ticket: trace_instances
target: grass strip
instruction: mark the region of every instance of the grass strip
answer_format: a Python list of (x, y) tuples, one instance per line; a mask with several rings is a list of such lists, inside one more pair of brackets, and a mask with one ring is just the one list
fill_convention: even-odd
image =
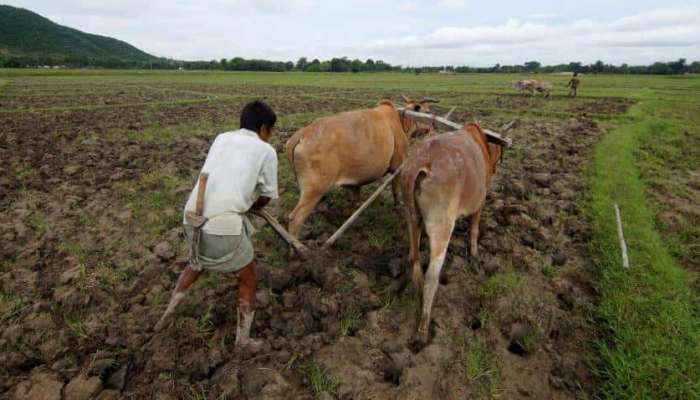
[[(645, 187), (636, 164), (635, 157), (641, 142), (650, 135), (660, 135), (672, 127), (668, 122), (646, 116), (643, 103), (630, 108), (630, 116), (640, 118), (635, 122), (623, 124), (603, 138), (596, 148), (590, 179), (591, 195), (588, 211), (593, 223), (593, 248), (599, 270), (597, 286), (600, 296), (598, 316), (602, 322), (603, 333), (598, 341), (601, 359), (596, 371), (601, 379), (600, 397), (612, 399), (700, 399), (700, 319), (692, 305), (692, 295), (685, 270), (678, 266), (669, 253), (660, 235), (654, 228), (654, 214), (645, 197)], [(623, 269), (614, 213), (614, 203), (620, 204), (625, 236), (630, 254), (630, 269)]]

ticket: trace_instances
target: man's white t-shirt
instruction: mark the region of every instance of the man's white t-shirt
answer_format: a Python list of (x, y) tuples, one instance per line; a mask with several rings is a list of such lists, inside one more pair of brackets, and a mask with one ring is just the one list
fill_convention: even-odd
[[(260, 195), (274, 199), (278, 198), (277, 177), (277, 154), (273, 147), (260, 139), (255, 132), (245, 129), (219, 134), (213, 142), (201, 171), (209, 174), (204, 197), (204, 215), (209, 221), (201, 228), (205, 233), (217, 235), (241, 235), (243, 223), (242, 215), (249, 210)], [(194, 212), (199, 182), (198, 180), (185, 206), (185, 213), (189, 211)]]

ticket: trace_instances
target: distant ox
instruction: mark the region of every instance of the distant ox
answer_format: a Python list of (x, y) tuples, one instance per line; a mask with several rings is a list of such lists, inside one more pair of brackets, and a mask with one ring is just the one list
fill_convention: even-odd
[[(415, 289), (422, 292), (422, 311), (417, 331), (417, 341), (427, 344), (432, 304), (456, 219), (461, 216), (470, 216), (470, 254), (476, 256), (480, 217), (484, 207), (487, 189), (501, 159), (502, 149), (500, 145), (488, 142), (485, 134), (478, 124), (469, 123), (461, 130), (429, 138), (418, 144), (408, 158), (400, 174), (400, 186), (405, 206), (409, 237), (409, 262), (412, 269), (412, 278)], [(423, 272), (420, 260), (420, 240), (423, 229), (427, 233), (430, 249), (430, 258), (427, 274)]]
[[(324, 195), (333, 188), (343, 186), (358, 188), (396, 170), (402, 163), (406, 155), (410, 138), (417, 130), (427, 130), (425, 126), (416, 122), (401, 114), (391, 101), (385, 99), (374, 108), (345, 112), (316, 120), (310, 125), (296, 132), (286, 143), (286, 153), (296, 175), (300, 190), (300, 197), (298, 203), (289, 216), (289, 233), (298, 238), (304, 222)], [(428, 104), (439, 100), (427, 98), (419, 101), (404, 97), (406, 110), (430, 112)], [(395, 202), (398, 192), (398, 183), (395, 179), (393, 189)]]
[(543, 81), (529, 80), (521, 80), (516, 82), (512, 86), (513, 88), (520, 91), (529, 91), (531, 95), (535, 96), (535, 93), (542, 93), (545, 98), (549, 98), (552, 87), (551, 83)]

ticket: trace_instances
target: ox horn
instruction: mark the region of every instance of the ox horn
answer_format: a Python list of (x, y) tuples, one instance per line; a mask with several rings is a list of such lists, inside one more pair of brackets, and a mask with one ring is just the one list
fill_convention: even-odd
[(439, 99), (430, 97), (425, 97), (427, 98), (423, 98), (419, 103), (439, 103)]
[(411, 103), (411, 99), (406, 96), (407, 95), (401, 94), (401, 96), (406, 103)]

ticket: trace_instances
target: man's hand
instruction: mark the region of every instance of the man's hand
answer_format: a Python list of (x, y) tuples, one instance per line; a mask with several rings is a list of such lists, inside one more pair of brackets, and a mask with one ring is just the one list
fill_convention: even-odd
[(270, 201), (272, 199), (268, 198), (270, 197), (260, 196), (253, 205), (252, 204), (251, 210), (255, 210), (255, 211), (263, 209)]

